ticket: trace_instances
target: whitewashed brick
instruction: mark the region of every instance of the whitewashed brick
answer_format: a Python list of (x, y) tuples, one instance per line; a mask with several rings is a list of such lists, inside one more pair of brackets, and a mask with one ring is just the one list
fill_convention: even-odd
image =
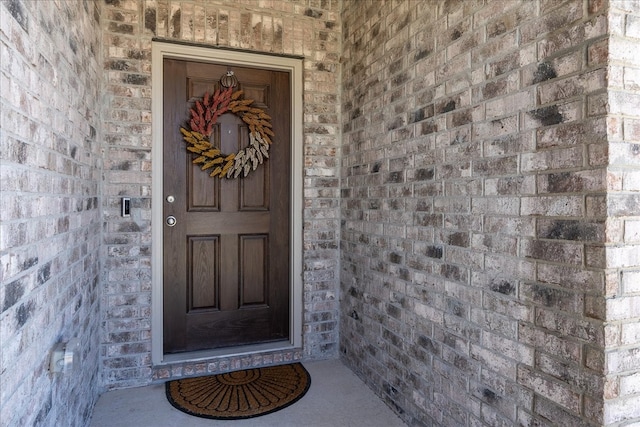
[(622, 282), (623, 288), (625, 293), (630, 293), (628, 294), (636, 293), (640, 292), (640, 271), (634, 270), (626, 270), (622, 272)]
[(620, 395), (623, 396), (633, 395), (640, 392), (640, 373), (636, 373), (631, 375), (623, 376), (620, 379)]
[(640, 405), (637, 404), (637, 395), (624, 398), (619, 398), (607, 404), (604, 409), (604, 423), (613, 425), (615, 423), (621, 421), (638, 419), (640, 416)]

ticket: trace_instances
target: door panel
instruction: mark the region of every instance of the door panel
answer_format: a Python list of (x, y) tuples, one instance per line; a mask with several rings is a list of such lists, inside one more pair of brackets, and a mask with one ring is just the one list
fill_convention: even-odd
[(268, 301), (268, 276), (265, 268), (268, 264), (268, 237), (265, 235), (242, 235), (239, 242), (241, 263), (240, 270), (240, 288), (242, 291), (240, 297), (240, 307), (244, 308), (252, 306), (266, 305)]
[(187, 256), (187, 264), (190, 268), (190, 277), (188, 281), (188, 286), (189, 304), (188, 313), (193, 313), (199, 310), (219, 310), (219, 293), (220, 237), (215, 236), (189, 236), (189, 252)]
[[(269, 151), (270, 157), (246, 177), (234, 179), (211, 178), (207, 172), (194, 165), (179, 131), (189, 117), (189, 107), (208, 90), (212, 94), (219, 84), (216, 78), (227, 72), (227, 66), (168, 59), (164, 61), (164, 200), (164, 216), (173, 215), (177, 221), (174, 227), (164, 226), (164, 352), (170, 353), (285, 340), (289, 338), (290, 186), (290, 95), (289, 74), (284, 72), (232, 66), (247, 99), (254, 99), (254, 106), (262, 108), (271, 116), (275, 136)], [(249, 129), (233, 112), (221, 115), (209, 140), (226, 154), (236, 152), (248, 144)], [(172, 204), (166, 200), (170, 194), (176, 199)]]

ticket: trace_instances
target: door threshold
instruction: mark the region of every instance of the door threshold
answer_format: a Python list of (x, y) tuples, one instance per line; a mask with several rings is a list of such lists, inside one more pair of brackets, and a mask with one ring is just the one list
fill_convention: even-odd
[(287, 340), (254, 345), (250, 345), (215, 349), (194, 351), (190, 352), (164, 354), (163, 360), (158, 364), (160, 365), (184, 362), (196, 362), (219, 357), (234, 357), (250, 355), (263, 352), (280, 351), (292, 350), (296, 348)]

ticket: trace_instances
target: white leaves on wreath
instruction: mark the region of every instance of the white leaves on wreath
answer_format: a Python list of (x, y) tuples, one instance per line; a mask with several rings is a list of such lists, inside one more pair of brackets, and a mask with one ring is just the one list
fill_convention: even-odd
[(231, 177), (236, 178), (242, 173), (245, 178), (251, 170), (255, 170), (258, 166), (264, 162), (265, 158), (269, 158), (268, 152), (269, 148), (269, 144), (264, 140), (260, 134), (253, 132), (249, 134), (250, 140), (249, 146), (239, 151), (234, 158), (234, 165), (226, 172), (227, 178)]

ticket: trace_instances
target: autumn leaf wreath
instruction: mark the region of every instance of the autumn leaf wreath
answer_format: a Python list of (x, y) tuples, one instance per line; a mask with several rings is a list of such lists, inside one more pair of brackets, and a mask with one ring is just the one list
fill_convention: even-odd
[[(202, 99), (196, 101), (194, 107), (190, 109), (191, 117), (186, 126), (179, 128), (187, 145), (187, 150), (198, 156), (192, 162), (201, 165), (202, 170), (213, 169), (209, 176), (223, 178), (237, 178), (241, 173), (245, 177), (254, 170), (269, 157), (269, 148), (274, 134), (272, 130), (271, 118), (262, 108), (252, 107), (254, 101), (250, 99), (239, 99), (244, 91), (233, 92), (233, 86), (223, 90), (217, 89), (212, 96), (207, 92)], [(219, 117), (226, 112), (231, 112), (237, 115), (249, 127), (249, 144), (235, 153), (225, 155), (209, 141), (212, 130)]]

